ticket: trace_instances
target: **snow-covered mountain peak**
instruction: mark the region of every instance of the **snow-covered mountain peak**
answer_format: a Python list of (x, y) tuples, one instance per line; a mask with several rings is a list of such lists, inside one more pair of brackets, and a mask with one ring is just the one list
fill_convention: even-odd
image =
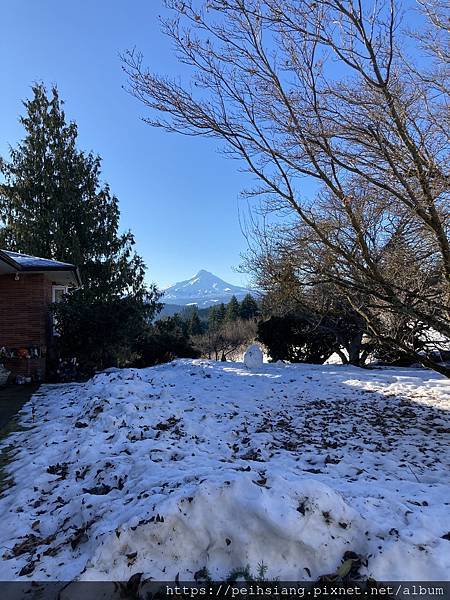
[(230, 284), (205, 269), (200, 269), (194, 276), (189, 279), (176, 283), (165, 290), (163, 299), (166, 303), (182, 305), (195, 304), (202, 308), (223, 302), (227, 303), (234, 294), (240, 300), (250, 291), (243, 287)]

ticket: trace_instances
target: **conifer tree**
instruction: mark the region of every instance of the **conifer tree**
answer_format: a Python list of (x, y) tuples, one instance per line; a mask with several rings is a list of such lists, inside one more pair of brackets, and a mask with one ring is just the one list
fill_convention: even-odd
[(208, 315), (208, 329), (212, 331), (212, 330), (217, 329), (218, 325), (218, 318), (217, 311), (218, 307), (217, 306), (213, 306), (209, 308)]
[(226, 307), (222, 302), (221, 304), (210, 307), (208, 314), (208, 327), (211, 331), (219, 329), (224, 322), (226, 313)]
[(189, 322), (189, 329), (190, 335), (194, 336), (197, 335), (201, 335), (203, 332), (203, 327), (200, 319), (198, 314), (198, 310), (197, 309), (193, 311), (193, 312)]
[(225, 319), (226, 315), (226, 308), (224, 303), (221, 303), (217, 308), (217, 320), (219, 325), (222, 325)]
[(247, 320), (252, 319), (256, 317), (258, 313), (258, 306), (255, 300), (251, 294), (247, 294), (242, 301), (240, 307), (240, 316), (243, 320)]
[(33, 98), (24, 102), (26, 114), (19, 119), (25, 130), (25, 137), (16, 147), (11, 149), (9, 161), (0, 159), (0, 170), (5, 181), (0, 187), (0, 247), (33, 255), (72, 263), (78, 266), (82, 274), (84, 294), (95, 300), (121, 297), (124, 293), (142, 297), (146, 292), (144, 284), (145, 264), (133, 250), (134, 238), (131, 232), (119, 233), (119, 200), (111, 193), (108, 185), (100, 183), (101, 157), (77, 149), (77, 124), (67, 120), (55, 85), (49, 94), (42, 83), (32, 86)]
[(240, 310), (240, 306), (236, 296), (233, 295), (226, 307), (226, 313), (225, 317), (226, 321), (230, 321), (231, 322), (236, 321), (239, 317)]
[(161, 306), (158, 302), (159, 294), (155, 286), (146, 286), (144, 281), (145, 267), (142, 259), (134, 250), (135, 241), (131, 232), (119, 233), (119, 200), (111, 193), (108, 185), (101, 182), (101, 158), (77, 149), (77, 125), (73, 122), (67, 122), (57, 88), (53, 87), (49, 96), (43, 83), (32, 86), (33, 98), (24, 102), (26, 113), (19, 119), (25, 130), (25, 137), (10, 153), (9, 161), (0, 158), (0, 172), (4, 179), (0, 186), (0, 248), (72, 263), (80, 268), (82, 287), (65, 296), (64, 300), (52, 308), (57, 318), (59, 334), (57, 347), (60, 357), (77, 357), (84, 374), (113, 365), (125, 366), (136, 358), (135, 340), (147, 330), (151, 319)]

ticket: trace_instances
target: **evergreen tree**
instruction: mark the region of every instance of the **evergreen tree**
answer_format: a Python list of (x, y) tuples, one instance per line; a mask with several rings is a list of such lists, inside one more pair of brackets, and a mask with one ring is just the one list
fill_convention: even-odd
[(151, 319), (161, 306), (158, 302), (159, 293), (154, 286), (146, 287), (144, 282), (145, 266), (141, 258), (134, 251), (134, 239), (131, 232), (119, 233), (119, 200), (110, 193), (109, 186), (101, 183), (101, 157), (77, 150), (77, 125), (73, 122), (67, 122), (56, 87), (52, 88), (50, 96), (42, 84), (35, 84), (33, 88), (33, 98), (23, 103), (27, 112), (20, 120), (25, 129), (25, 136), (15, 149), (11, 149), (9, 161), (0, 159), (0, 170), (4, 180), (0, 187), (0, 247), (15, 251), (72, 263), (79, 266), (83, 285), (81, 289), (73, 291), (51, 309), (56, 316), (60, 335), (51, 350), (49, 363), (57, 361), (58, 356), (66, 358), (76, 357), (84, 375), (109, 366), (131, 364), (136, 358), (135, 340), (148, 330)]
[(225, 306), (222, 302), (220, 305), (215, 305), (210, 308), (208, 314), (208, 328), (212, 331), (219, 329), (225, 320), (226, 310)]
[(243, 320), (247, 320), (252, 319), (256, 317), (258, 313), (258, 306), (256, 302), (251, 294), (247, 294), (242, 301), (240, 307), (240, 316)]
[(198, 310), (195, 310), (192, 314), (192, 315), (189, 322), (189, 327), (190, 335), (194, 336), (197, 335), (201, 335), (203, 332), (203, 326), (200, 319), (198, 314)]
[(155, 327), (158, 331), (163, 332), (170, 332), (170, 333), (183, 338), (189, 338), (189, 323), (184, 319), (180, 313), (175, 313), (173, 316), (164, 318), (159, 320), (155, 323)]
[(148, 331), (138, 338), (136, 347), (138, 351), (139, 357), (134, 364), (139, 367), (144, 367), (169, 361), (178, 357), (195, 358), (199, 356), (199, 351), (194, 348), (191, 344), (187, 329), (187, 323), (177, 313), (173, 316), (162, 319), (153, 324)]
[(226, 316), (226, 308), (224, 303), (221, 303), (217, 308), (217, 319), (219, 326), (222, 325), (225, 320)]
[(240, 310), (240, 306), (238, 301), (236, 297), (233, 295), (226, 307), (226, 313), (225, 317), (226, 321), (230, 321), (231, 322), (235, 321), (239, 318)]
[(16, 251), (72, 263), (80, 267), (83, 283), (83, 295), (93, 300), (103, 301), (128, 294), (143, 297), (146, 292), (144, 284), (145, 264), (133, 250), (134, 240), (131, 232), (120, 234), (118, 230), (120, 213), (117, 198), (110, 193), (109, 186), (100, 183), (101, 157), (77, 149), (77, 125), (73, 122), (67, 123), (57, 88), (52, 87), (50, 98), (43, 84), (37, 84), (33, 86), (33, 99), (23, 102), (27, 113), (19, 119), (25, 129), (25, 136), (15, 149), (11, 149), (9, 162), (0, 160), (0, 169), (5, 181), (0, 187), (0, 247)]
[(183, 308), (181, 312), (181, 318), (186, 321), (189, 322), (194, 312), (198, 312), (198, 308), (197, 305), (193, 304), (192, 305), (188, 305)]
[(208, 329), (212, 331), (213, 330), (217, 329), (218, 325), (218, 323), (217, 306), (211, 306), (208, 312)]

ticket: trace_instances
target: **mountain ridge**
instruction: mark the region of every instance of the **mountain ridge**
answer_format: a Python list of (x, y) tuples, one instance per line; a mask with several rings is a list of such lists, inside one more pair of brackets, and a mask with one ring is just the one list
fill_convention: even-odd
[(196, 304), (200, 308), (204, 308), (222, 303), (227, 303), (234, 294), (239, 301), (247, 294), (252, 292), (247, 288), (227, 283), (223, 279), (204, 269), (200, 269), (193, 277), (174, 284), (163, 290), (162, 301), (168, 304), (174, 304), (185, 306)]

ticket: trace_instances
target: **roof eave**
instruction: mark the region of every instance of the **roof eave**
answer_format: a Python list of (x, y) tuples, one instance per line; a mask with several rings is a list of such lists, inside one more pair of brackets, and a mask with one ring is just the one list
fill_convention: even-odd
[(39, 267), (30, 267), (20, 269), (22, 273), (72, 273), (78, 287), (81, 287), (81, 279), (80, 274), (78, 268), (74, 266), (65, 268), (59, 267)]
[(23, 270), (22, 266), (0, 249), (0, 260), (1, 260), (10, 266), (18, 271), (22, 271)]
[(71, 272), (74, 274), (74, 278), (79, 287), (81, 287), (81, 279), (78, 267), (74, 265), (58, 266), (26, 266), (22, 265), (16, 261), (0, 249), (0, 259), (14, 269), (19, 272), (25, 273), (30, 272)]

